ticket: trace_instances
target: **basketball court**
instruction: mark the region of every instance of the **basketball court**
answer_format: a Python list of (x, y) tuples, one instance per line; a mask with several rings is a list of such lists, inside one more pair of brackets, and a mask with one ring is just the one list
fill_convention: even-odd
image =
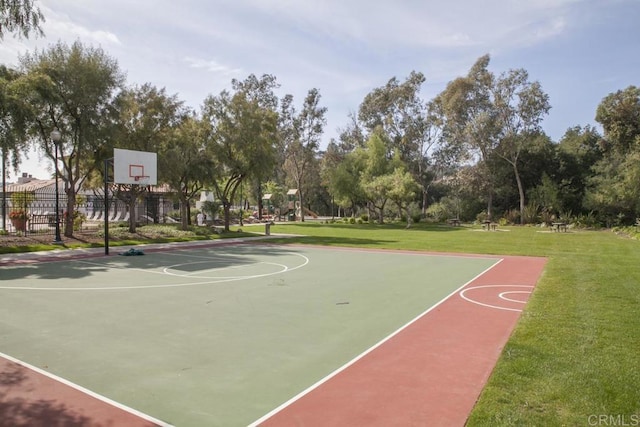
[[(53, 253), (0, 261), (0, 350), (5, 356), (0, 372), (0, 409), (15, 416), (16, 425), (46, 401), (51, 413), (85, 421), (85, 425), (115, 425), (120, 417), (134, 417), (140, 425), (200, 426), (205, 425), (463, 425), (541, 273), (545, 259), (327, 248), (248, 241), (241, 243), (202, 243), (142, 247), (145, 256), (120, 256), (124, 248), (107, 257), (96, 251)], [(47, 396), (47, 391), (62, 388), (70, 393), (67, 401), (59, 390)]]

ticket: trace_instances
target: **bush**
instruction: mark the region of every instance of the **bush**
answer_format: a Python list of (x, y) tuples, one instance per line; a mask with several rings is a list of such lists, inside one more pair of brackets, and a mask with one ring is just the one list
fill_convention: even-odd
[(76, 231), (80, 231), (82, 227), (82, 225), (86, 220), (87, 218), (85, 214), (80, 212), (76, 210), (73, 214), (73, 230)]
[(488, 220), (489, 217), (487, 212), (486, 211), (482, 211), (476, 215), (476, 222), (479, 223), (483, 223)]
[(436, 222), (443, 222), (447, 220), (450, 216), (446, 206), (442, 203), (438, 202), (439, 203), (434, 203), (430, 205), (427, 209), (426, 213), (427, 217), (431, 219)]
[(579, 215), (574, 219), (574, 223), (576, 227), (587, 228), (601, 228), (601, 223), (598, 218), (596, 214), (592, 211), (588, 212), (590, 213)]

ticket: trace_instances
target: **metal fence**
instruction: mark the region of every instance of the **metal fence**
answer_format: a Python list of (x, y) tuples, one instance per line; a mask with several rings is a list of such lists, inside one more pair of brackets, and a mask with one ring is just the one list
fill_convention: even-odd
[[(7, 235), (26, 234), (33, 234), (54, 235), (56, 222), (56, 201), (54, 193), (46, 192), (21, 192), (17, 198), (14, 193), (7, 194), (5, 199), (0, 191), (0, 229)], [(103, 227), (105, 216), (113, 223), (129, 221), (131, 214), (126, 203), (121, 200), (109, 197), (109, 209), (108, 216), (105, 215), (104, 195), (100, 194), (83, 194), (79, 198), (82, 202), (76, 204), (74, 216), (74, 231), (88, 231)], [(148, 193), (144, 199), (136, 203), (136, 207), (133, 213), (137, 224), (162, 223), (175, 222), (169, 215), (179, 208), (163, 194)], [(59, 209), (58, 216), (61, 231), (64, 229), (64, 221), (67, 202), (66, 194), (59, 194), (58, 205)], [(23, 201), (16, 204), (16, 200)]]

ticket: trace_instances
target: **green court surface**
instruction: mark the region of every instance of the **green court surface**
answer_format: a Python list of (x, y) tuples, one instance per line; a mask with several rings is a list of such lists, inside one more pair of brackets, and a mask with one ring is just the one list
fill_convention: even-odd
[(255, 244), (216, 247), (150, 252), (143, 256), (112, 256), (0, 267), (0, 351), (175, 426), (247, 425), (358, 356), (460, 288), (498, 260), (490, 258)]

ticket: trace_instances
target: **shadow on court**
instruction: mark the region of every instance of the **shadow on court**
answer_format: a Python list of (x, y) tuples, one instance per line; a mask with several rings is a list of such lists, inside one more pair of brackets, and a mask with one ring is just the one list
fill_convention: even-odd
[(141, 256), (122, 256), (126, 249), (113, 248), (109, 256), (98, 254), (94, 257), (82, 258), (81, 262), (65, 259), (26, 264), (18, 264), (7, 267), (0, 267), (0, 282), (23, 279), (27, 278), (36, 280), (85, 279), (99, 273), (107, 273), (116, 263), (118, 268), (157, 269), (167, 266), (167, 258), (160, 255), (165, 254), (183, 255), (186, 262), (175, 268), (188, 272), (199, 271), (202, 265), (195, 262), (189, 264), (189, 259), (196, 261), (210, 259), (209, 268), (213, 263), (216, 268), (221, 268), (251, 264), (256, 261), (250, 257), (268, 255), (277, 256), (293, 252), (281, 246), (274, 246), (262, 244), (256, 245), (249, 244), (233, 245), (234, 250), (232, 255), (225, 250), (230, 245), (219, 245), (195, 249), (196, 255), (193, 248), (176, 249), (172, 248), (146, 248), (142, 246), (137, 246), (146, 254)]

